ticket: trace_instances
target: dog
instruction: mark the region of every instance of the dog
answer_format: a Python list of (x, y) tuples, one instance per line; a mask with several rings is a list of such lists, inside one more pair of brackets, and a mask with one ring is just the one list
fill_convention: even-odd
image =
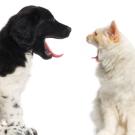
[(21, 96), (26, 84), (29, 77), (31, 65), (32, 58), (34, 54), (36, 54), (47, 60), (53, 57), (61, 57), (62, 55), (58, 55), (52, 52), (45, 40), (47, 38), (51, 38), (62, 39), (68, 37), (71, 31), (71, 28), (57, 21), (49, 10), (42, 7), (34, 6), (27, 6), (22, 9), (15, 15), (11, 17), (6, 25), (2, 29), (0, 32), (0, 124), (0, 135), (36, 135), (37, 131), (31, 128), (29, 129), (25, 127), (24, 122), (22, 118), (22, 109), (20, 104)]
[(101, 85), (97, 94), (94, 104), (94, 109), (92, 113), (92, 119), (95, 124), (96, 128), (96, 134), (99, 135), (135, 135), (135, 49), (128, 40), (119, 30), (115, 22), (113, 20), (111, 24), (112, 25), (106, 26), (108, 27), (96, 29), (93, 33), (88, 35), (87, 38), (88, 43), (92, 44), (97, 47), (98, 51), (97, 52), (97, 56), (95, 57), (98, 62), (98, 66), (97, 69), (96, 74), (98, 77)]

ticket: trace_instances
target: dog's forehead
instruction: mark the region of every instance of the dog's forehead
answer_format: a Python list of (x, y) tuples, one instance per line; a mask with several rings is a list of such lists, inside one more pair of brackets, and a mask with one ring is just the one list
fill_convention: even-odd
[(26, 6), (28, 7), (24, 7), (24, 8), (20, 10), (18, 14), (27, 15), (35, 14), (39, 14), (40, 16), (45, 17), (47, 18), (48, 16), (48, 18), (53, 17), (52, 13), (47, 9), (41, 7), (31, 6)]
[(17, 13), (22, 14), (27, 14), (33, 11), (33, 9), (34, 11), (36, 7), (34, 6), (28, 6), (23, 8)]
[(52, 13), (47, 9), (40, 7), (38, 7), (38, 9), (41, 15), (47, 17), (53, 17)]

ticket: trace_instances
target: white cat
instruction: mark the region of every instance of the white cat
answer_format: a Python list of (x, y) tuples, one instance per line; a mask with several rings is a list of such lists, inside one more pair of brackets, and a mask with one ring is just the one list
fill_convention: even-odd
[(98, 65), (97, 71), (96, 73), (99, 78), (99, 80), (101, 85), (94, 103), (94, 110), (92, 113), (92, 118), (96, 126), (96, 134), (99, 135), (135, 135), (135, 49), (130, 43), (119, 31), (117, 27), (115, 22), (113, 21), (110, 26), (100, 29), (98, 29), (93, 33), (87, 36), (87, 42), (96, 46), (98, 50), (97, 57), (95, 57), (97, 60), (99, 64)]

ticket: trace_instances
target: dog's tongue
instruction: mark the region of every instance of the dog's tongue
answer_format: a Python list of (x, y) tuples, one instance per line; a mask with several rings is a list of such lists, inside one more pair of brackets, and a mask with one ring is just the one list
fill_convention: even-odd
[(53, 53), (51, 49), (49, 47), (47, 43), (45, 42), (44, 46), (45, 48), (46, 50), (47, 48), (48, 54), (49, 55), (56, 58), (62, 57), (64, 54), (57, 54)]

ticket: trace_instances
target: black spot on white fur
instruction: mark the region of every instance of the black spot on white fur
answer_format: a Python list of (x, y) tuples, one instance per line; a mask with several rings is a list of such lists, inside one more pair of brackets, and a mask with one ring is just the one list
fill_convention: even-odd
[(9, 97), (7, 96), (0, 96), (5, 99)]
[(8, 130), (6, 128), (4, 132), (6, 135), (8, 132)]
[(16, 103), (12, 106), (15, 108), (20, 108), (20, 105), (17, 103)]

